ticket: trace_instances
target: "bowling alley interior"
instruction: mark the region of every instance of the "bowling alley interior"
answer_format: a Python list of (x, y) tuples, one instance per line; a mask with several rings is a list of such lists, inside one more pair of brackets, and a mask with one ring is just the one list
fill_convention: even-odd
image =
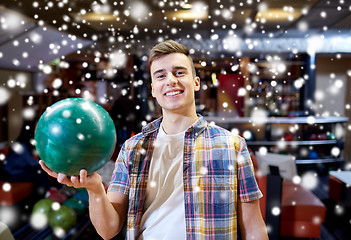
[[(85, 189), (77, 189), (61, 184), (42, 170), (38, 161), (52, 155), (57, 159), (70, 159), (70, 153), (79, 152), (87, 162), (95, 160), (90, 153), (95, 149), (108, 155), (105, 161), (91, 171), (99, 172), (106, 190), (110, 182), (115, 161), (125, 140), (140, 132), (142, 127), (161, 116), (162, 109), (151, 94), (151, 77), (149, 72), (148, 53), (154, 45), (165, 40), (172, 39), (188, 47), (200, 82), (200, 90), (195, 92), (196, 111), (210, 124), (218, 125), (245, 139), (252, 161), (256, 179), (263, 196), (260, 200), (260, 208), (270, 239), (303, 239), (342, 240), (351, 238), (351, 2), (344, 0), (296, 0), (292, 1), (260, 0), (179, 0), (116, 1), (112, 0), (79, 1), (57, 0), (1, 0), (0, 8), (0, 239), (101, 239), (89, 219), (89, 197)], [(44, 122), (54, 105), (66, 101), (71, 103), (80, 99), (89, 100), (105, 126), (115, 130), (111, 141), (94, 137), (89, 139), (69, 127), (69, 123), (52, 116), (52, 127)], [(60, 139), (50, 139), (51, 149), (47, 154), (39, 150), (48, 147), (40, 141), (50, 132), (62, 131), (70, 138), (89, 141), (92, 145), (83, 149)], [(126, 231), (125, 226), (114, 239), (125, 239)], [(60, 112), (66, 119), (72, 112)], [(87, 131), (92, 126), (84, 125)], [(60, 163), (63, 170), (68, 167)]]

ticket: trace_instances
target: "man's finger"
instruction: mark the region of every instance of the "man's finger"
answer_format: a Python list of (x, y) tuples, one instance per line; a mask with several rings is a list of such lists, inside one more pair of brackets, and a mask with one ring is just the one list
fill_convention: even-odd
[(87, 171), (85, 169), (81, 169), (80, 172), (80, 182), (83, 184), (87, 183), (86, 182), (87, 175)]
[(71, 178), (70, 179), (74, 186), (75, 184), (77, 186), (79, 183), (79, 177), (77, 176), (71, 176)]
[(67, 182), (67, 176), (66, 175), (62, 173), (58, 173), (57, 180), (59, 183), (66, 184)]
[(40, 159), (39, 163), (43, 170), (49, 175), (55, 178), (57, 178), (58, 174), (47, 167), (43, 161), (41, 160)]

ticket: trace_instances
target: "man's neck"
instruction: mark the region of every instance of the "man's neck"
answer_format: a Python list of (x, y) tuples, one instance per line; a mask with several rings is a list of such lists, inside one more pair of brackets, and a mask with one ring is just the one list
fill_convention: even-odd
[(163, 114), (162, 127), (166, 134), (176, 134), (184, 131), (192, 125), (198, 118), (198, 117), (195, 111), (193, 114), (187, 114), (189, 115), (174, 113), (169, 113), (163, 112)]

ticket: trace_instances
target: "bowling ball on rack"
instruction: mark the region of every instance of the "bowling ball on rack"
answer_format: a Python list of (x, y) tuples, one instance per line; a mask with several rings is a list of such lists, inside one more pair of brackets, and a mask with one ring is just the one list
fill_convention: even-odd
[(47, 108), (40, 118), (36, 127), (35, 134), (36, 148), (39, 156), (50, 169), (56, 172), (64, 173), (69, 176), (78, 175), (81, 169), (86, 169), (89, 174), (103, 167), (110, 159), (114, 151), (116, 143), (116, 130), (113, 121), (107, 112), (99, 105), (92, 101), (81, 98), (68, 98), (58, 102)]
[(294, 135), (290, 132), (285, 132), (283, 136), (284, 140), (287, 141), (293, 141), (294, 139)]
[(317, 134), (313, 134), (315, 133), (311, 134), (310, 139), (312, 141), (318, 140), (318, 138)]
[(62, 230), (66, 232), (76, 225), (77, 223), (77, 215), (76, 211), (72, 208), (67, 206), (61, 205), (59, 209), (58, 210), (54, 210), (50, 213), (49, 220), (49, 224), (53, 230), (54, 232), (58, 232)]
[(32, 209), (32, 212), (29, 221), (31, 227), (37, 230), (40, 230), (46, 227), (49, 221), (49, 218), (53, 210), (53, 204), (55, 203), (53, 200), (49, 199), (39, 199), (34, 205)]
[(319, 134), (318, 135), (318, 139), (321, 140), (327, 140), (327, 134), (323, 133)]
[(52, 205), (54, 202), (53, 200), (44, 198), (46, 199), (41, 199), (34, 204), (32, 211), (33, 214), (38, 213), (40, 213), (44, 215), (48, 218), (50, 213), (52, 210)]
[(335, 140), (336, 139), (336, 135), (332, 132), (328, 132), (327, 135), (327, 139), (330, 140)]
[(80, 190), (75, 194), (72, 197), (72, 198), (80, 200), (84, 203), (87, 208), (89, 205), (89, 197), (88, 193), (86, 189), (82, 189)]
[(64, 194), (60, 192), (57, 188), (53, 187), (51, 187), (45, 194), (45, 198), (50, 199), (61, 204), (62, 204), (66, 201), (68, 197)]
[(314, 150), (309, 150), (308, 158), (311, 159), (318, 159), (319, 157), (318, 153)]
[(67, 200), (66, 200), (63, 205), (66, 206), (70, 207), (76, 211), (77, 215), (81, 215), (82, 214), (86, 211), (88, 206), (86, 204), (84, 201), (72, 198)]

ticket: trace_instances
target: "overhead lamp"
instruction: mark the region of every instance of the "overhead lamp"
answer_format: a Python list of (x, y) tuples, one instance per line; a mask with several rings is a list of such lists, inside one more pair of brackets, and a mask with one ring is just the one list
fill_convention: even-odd
[(83, 15), (75, 14), (74, 13), (74, 17), (76, 20), (97, 21), (112, 21), (116, 20), (116, 16), (112, 15), (114, 14), (102, 13), (98, 13), (90, 12), (92, 13), (87, 13)]
[(4, 7), (0, 6), (0, 17), (1, 15), (0, 22), (0, 29), (6, 31), (11, 31), (19, 29), (21, 26), (24, 27), (23, 25), (31, 24), (32, 20), (24, 16), (23, 15), (11, 10)]
[(191, 20), (204, 20), (208, 18), (208, 11), (197, 12), (190, 10), (180, 10), (176, 11), (169, 11), (165, 12), (165, 16), (169, 19), (174, 19)]
[(185, 3), (181, 5), (183, 7), (181, 8), (187, 9), (191, 9), (192, 8), (192, 4), (186, 3)]
[(264, 21), (275, 22), (290, 21), (294, 20), (298, 18), (302, 15), (302, 11), (300, 10), (288, 11), (284, 9), (280, 8), (271, 8), (273, 9), (269, 9), (261, 11), (261, 10), (257, 12), (255, 19), (257, 22)]
[(181, 4), (182, 10), (169, 11), (165, 12), (165, 16), (169, 19), (179, 19), (192, 21), (195, 20), (203, 20), (208, 19), (208, 5), (202, 2), (203, 1), (198, 1), (191, 4), (189, 3), (185, 3)]

